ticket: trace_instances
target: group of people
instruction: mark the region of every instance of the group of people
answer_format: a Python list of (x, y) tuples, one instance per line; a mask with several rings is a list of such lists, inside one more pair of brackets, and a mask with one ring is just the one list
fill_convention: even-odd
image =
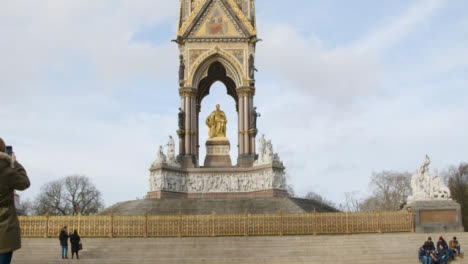
[(68, 259), (68, 240), (70, 240), (71, 246), (72, 255), (72, 259), (73, 259), (75, 254), (76, 254), (76, 258), (79, 259), (79, 250), (82, 250), (82, 245), (80, 236), (78, 234), (77, 230), (76, 230), (71, 234), (68, 233), (68, 229), (67, 226), (64, 226), (59, 235), (59, 238), (62, 251), (62, 259)]
[(463, 254), (461, 252), (461, 247), (459, 242), (455, 236), (448, 244), (441, 235), (437, 241), (436, 248), (434, 244), (431, 237), (428, 238), (420, 248), (418, 253), (419, 261), (424, 264), (447, 264), (450, 260), (454, 260), (456, 256), (463, 258)]

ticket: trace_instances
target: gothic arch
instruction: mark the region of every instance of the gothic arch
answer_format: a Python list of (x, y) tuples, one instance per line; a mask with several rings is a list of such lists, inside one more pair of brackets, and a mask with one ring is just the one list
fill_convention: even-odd
[(202, 79), (208, 76), (208, 70), (213, 63), (217, 62), (221, 63), (226, 70), (226, 76), (230, 77), (234, 82), (237, 88), (243, 86), (243, 71), (241, 66), (233, 56), (226, 52), (219, 49), (220, 48), (215, 48), (199, 58), (194, 64), (194, 66), (190, 76), (191, 76), (191, 86), (196, 88), (200, 83)]

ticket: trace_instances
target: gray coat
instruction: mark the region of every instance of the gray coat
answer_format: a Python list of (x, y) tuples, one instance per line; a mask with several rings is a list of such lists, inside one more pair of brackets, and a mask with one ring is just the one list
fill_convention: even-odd
[(8, 253), (21, 248), (20, 228), (14, 201), (14, 190), (25, 190), (30, 186), (30, 182), (26, 172), (22, 166), (17, 162), (12, 163), (11, 158), (6, 154), (0, 151), (0, 254)]

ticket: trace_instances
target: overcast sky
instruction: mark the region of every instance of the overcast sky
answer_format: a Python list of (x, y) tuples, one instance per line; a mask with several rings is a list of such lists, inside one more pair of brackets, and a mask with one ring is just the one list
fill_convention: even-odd
[[(384, 0), (380, 1), (256, 0), (258, 36), (264, 40), (257, 45), (257, 90), (255, 103), (262, 115), (259, 121), (259, 133), (273, 140), (274, 148), (284, 162), (290, 182), (300, 195), (312, 190), (339, 204), (344, 198), (344, 193), (354, 191), (368, 192), (369, 179), (373, 172), (385, 170), (412, 171), (419, 167), (426, 152), (433, 159), (432, 167), (442, 169), (468, 161), (468, 2), (464, 0)], [(27, 169), (33, 186), (21, 194), (23, 198), (34, 198), (44, 183), (72, 174), (83, 174), (90, 177), (102, 192), (106, 205), (143, 196), (148, 192), (149, 166), (155, 158), (158, 145), (165, 144), (169, 135), (176, 137), (178, 106), (178, 49), (170, 40), (175, 38), (179, 1), (171, 0), (29, 0), (17, 0), (0, 2), (0, 136), (13, 146), (18, 158)], [(227, 113), (231, 146), (237, 145), (234, 104), (222, 84), (216, 83), (202, 105), (201, 121), (205, 119), (218, 102)], [(206, 140), (206, 130), (202, 123), (202, 143)], [(237, 151), (232, 149), (231, 158), (236, 161)]]

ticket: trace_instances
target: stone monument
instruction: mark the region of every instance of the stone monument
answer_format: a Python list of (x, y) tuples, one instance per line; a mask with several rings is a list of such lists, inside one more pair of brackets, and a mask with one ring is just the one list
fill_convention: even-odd
[(463, 232), (464, 230), (462, 223), (461, 209), (459, 204), (451, 199), (450, 191), (441, 178), (436, 170), (431, 174), (429, 170), (429, 166), (431, 162), (430, 158), (426, 155), (422, 165), (412, 176), (411, 183), (412, 195), (408, 197), (407, 202), (406, 209), (411, 209), (415, 211), (415, 228), (416, 232), (424, 232), (428, 233), (435, 232)]
[[(273, 152), (273, 144), (263, 136), (260, 138), (257, 151), (256, 142), (258, 113), (254, 103), (255, 88), (255, 58), (257, 38), (254, 0), (180, 0), (180, 12), (176, 42), (179, 48), (179, 93), (181, 102), (178, 114), (178, 155), (176, 156), (174, 139), (170, 137), (165, 154), (162, 145), (158, 149), (157, 158), (150, 168), (150, 189), (146, 198), (159, 199), (176, 197), (187, 198), (273, 197), (287, 197), (284, 167), (278, 154)], [(226, 134), (227, 118), (219, 105), (205, 120), (209, 130), (209, 138), (206, 143), (206, 156), (201, 166), (199, 134), (200, 114), (203, 100), (209, 93), (212, 84), (218, 81), (226, 86), (227, 94), (235, 100), (238, 119), (236, 123), (238, 128), (238, 135), (236, 139), (227, 139)], [(230, 155), (232, 140), (237, 141), (237, 164), (233, 165)]]

